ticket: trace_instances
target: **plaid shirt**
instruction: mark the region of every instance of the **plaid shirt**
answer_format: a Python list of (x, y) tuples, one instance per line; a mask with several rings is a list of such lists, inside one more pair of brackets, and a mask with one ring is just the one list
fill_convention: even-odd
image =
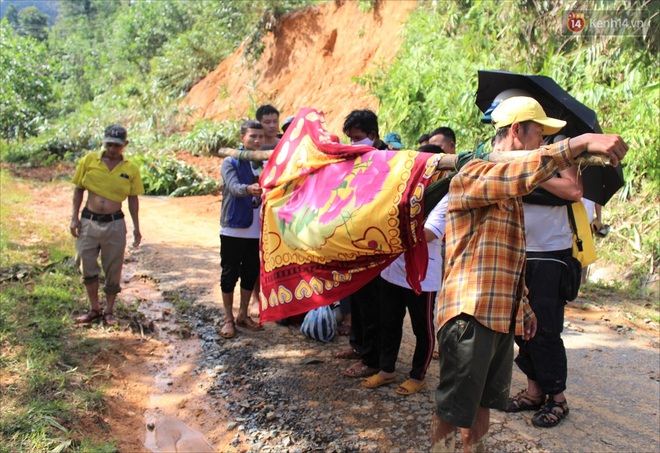
[(474, 160), (467, 163), (451, 181), (449, 191), (449, 202), (447, 216), (445, 276), (439, 297), (438, 318), (438, 328), (443, 327), (444, 323), (462, 313), (474, 316), (477, 321), (494, 331), (508, 333), (513, 319), (516, 326), (516, 335), (522, 335), (523, 322), (534, 316), (527, 299), (527, 290), (524, 283), (525, 251), (524, 219), (521, 196), (526, 195), (557, 172), (573, 165), (574, 160), (570, 154), (567, 140), (538, 150), (514, 161), (497, 164), (481, 160)]

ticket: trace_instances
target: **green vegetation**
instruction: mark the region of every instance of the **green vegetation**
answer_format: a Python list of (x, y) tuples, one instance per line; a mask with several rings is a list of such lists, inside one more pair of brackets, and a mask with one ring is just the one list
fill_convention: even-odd
[[(251, 65), (263, 54), (263, 37), (275, 27), (281, 15), (319, 0), (187, 1), (60, 0), (60, 16), (49, 30), (44, 16), (33, 8), (9, 7), (0, 25), (0, 161), (35, 166), (74, 161), (86, 152), (99, 148), (102, 128), (113, 121), (129, 125), (128, 156), (140, 164), (148, 194), (182, 196), (215, 192), (219, 183), (175, 156), (182, 149), (196, 155), (210, 155), (223, 147), (236, 147), (240, 119), (219, 124), (205, 120), (189, 125), (189, 112), (180, 110), (177, 104), (191, 87), (244, 42), (244, 60)], [(660, 253), (659, 194), (660, 190), (660, 133), (657, 119), (660, 94), (658, 3), (650, 0), (509, 1), (461, 0), (439, 2), (424, 0), (408, 19), (405, 40), (394, 63), (360, 79), (380, 100), (381, 129), (400, 131), (406, 143), (414, 143), (419, 135), (443, 124), (456, 129), (460, 150), (471, 149), (477, 139), (488, 140), (493, 131), (479, 122), (480, 113), (474, 103), (478, 69), (498, 69), (549, 76), (598, 113), (604, 131), (620, 133), (632, 147), (625, 166), (627, 185), (604, 209), (605, 222), (614, 225), (608, 237), (596, 240), (600, 257), (625, 269), (621, 281), (608, 286), (587, 284), (582, 295), (603, 304), (614, 297), (629, 300), (648, 275), (656, 274)], [(34, 215), (34, 201), (3, 171), (0, 204), (0, 356), (2, 412), (0, 419), (0, 451), (117, 451), (113, 445), (86, 440), (79, 421), (97, 418), (104, 408), (104, 398), (87, 359), (103, 349), (101, 341), (86, 339), (74, 330), (70, 314), (85, 307), (83, 288), (69, 258), (73, 252), (73, 239), (58, 225), (49, 226)], [(561, 19), (569, 7), (575, 10), (619, 10), (655, 18), (643, 36), (608, 36), (576, 37), (562, 34)], [(643, 308), (627, 308), (634, 316), (659, 321), (659, 302), (639, 296)], [(364, 14), (378, 14), (378, 0), (358, 0)], [(189, 302), (176, 295), (174, 302), (178, 310), (189, 309)]]
[[(480, 123), (481, 112), (474, 103), (478, 69), (506, 70), (519, 73), (548, 75), (580, 101), (595, 109), (604, 132), (620, 134), (631, 147), (624, 164), (624, 171), (627, 183), (617, 199), (611, 200), (604, 209), (605, 222), (615, 226), (609, 237), (598, 242), (600, 256), (623, 266), (627, 272), (624, 278), (636, 289), (648, 274), (653, 274), (660, 259), (660, 228), (658, 207), (660, 203), (660, 124), (657, 119), (660, 96), (660, 67), (657, 57), (660, 41), (657, 1), (581, 1), (568, 3), (557, 1), (496, 2), (483, 1), (422, 2), (406, 23), (405, 41), (393, 64), (365, 76), (361, 80), (380, 100), (379, 118), (382, 129), (400, 131), (405, 143), (415, 143), (420, 134), (446, 125), (456, 130), (459, 150), (473, 149), (477, 140), (489, 142), (493, 135), (492, 127)], [(570, 36), (562, 33), (562, 16), (568, 11), (614, 10), (632, 17), (654, 18), (644, 36)]]
[(142, 179), (146, 192), (155, 195), (186, 196), (213, 193), (219, 189), (219, 182), (207, 177), (199, 170), (179, 160), (167, 155), (148, 152), (134, 156), (133, 160), (142, 167)]
[(170, 155), (182, 145), (197, 153), (213, 152), (214, 147), (235, 143), (238, 137), (235, 125), (224, 125), (219, 129), (197, 128), (190, 134), (183, 133), (188, 112), (180, 112), (176, 105), (183, 95), (222, 60), (233, 52), (246, 37), (245, 59), (255, 61), (259, 58), (261, 41), (284, 13), (311, 2), (304, 0), (265, 0), (247, 3), (216, 1), (188, 2), (161, 0), (157, 2), (123, 2), (119, 0), (61, 0), (60, 17), (45, 38), (25, 34), (21, 14), (36, 20), (39, 12), (32, 9), (15, 10), (0, 22), (0, 78), (4, 88), (0, 94), (0, 157), (3, 161), (29, 165), (46, 165), (62, 159), (72, 161), (100, 146), (99, 139), (104, 126), (112, 122), (120, 122), (129, 126), (130, 143), (126, 153), (140, 162), (147, 177), (147, 193), (181, 196), (215, 192), (218, 185)]
[(0, 267), (0, 343), (4, 351), (0, 357), (2, 413), (0, 420), (0, 451), (115, 451), (114, 446), (106, 444), (96, 444), (84, 439), (85, 434), (76, 430), (81, 421), (96, 416), (103, 408), (103, 396), (90, 381), (94, 370), (89, 369), (85, 358), (99, 353), (103, 346), (100, 342), (83, 338), (75, 332), (70, 315), (71, 311), (83, 308), (83, 289), (76, 269), (68, 257), (72, 252), (72, 242), (60, 226), (45, 224), (35, 215), (29, 216), (29, 206), (34, 203), (25, 189), (20, 189), (11, 176), (2, 171), (2, 196), (0, 200), (0, 247), (2, 251)]

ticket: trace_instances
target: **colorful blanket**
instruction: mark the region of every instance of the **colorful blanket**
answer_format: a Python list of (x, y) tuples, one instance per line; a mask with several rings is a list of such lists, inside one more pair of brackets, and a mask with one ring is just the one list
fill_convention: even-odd
[(423, 230), (424, 194), (427, 186), (438, 178), (436, 163), (440, 156), (409, 151), (380, 151), (368, 146), (350, 146), (339, 143), (325, 128), (323, 113), (305, 107), (299, 112), (269, 159), (260, 177), (260, 183), (264, 189), (262, 213), (261, 322), (274, 321), (332, 303), (351, 294), (375, 277), (401, 253), (405, 253), (409, 284), (415, 289), (421, 291), (419, 283), (426, 275), (427, 249)]

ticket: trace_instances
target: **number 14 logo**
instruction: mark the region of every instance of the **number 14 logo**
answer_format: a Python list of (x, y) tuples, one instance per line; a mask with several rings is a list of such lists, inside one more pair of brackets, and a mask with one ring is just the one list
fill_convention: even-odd
[(579, 13), (572, 12), (568, 14), (567, 23), (567, 28), (574, 33), (578, 33), (582, 31), (586, 26), (586, 20), (583, 13)]

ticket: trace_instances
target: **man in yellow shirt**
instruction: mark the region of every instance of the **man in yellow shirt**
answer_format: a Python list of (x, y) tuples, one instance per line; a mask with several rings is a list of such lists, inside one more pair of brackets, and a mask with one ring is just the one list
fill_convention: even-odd
[[(71, 234), (77, 238), (76, 245), (77, 256), (90, 304), (90, 311), (75, 319), (76, 323), (91, 323), (103, 319), (108, 326), (114, 326), (118, 322), (113, 313), (116, 296), (121, 290), (120, 281), (126, 243), (126, 226), (122, 209), (122, 203), (127, 197), (129, 210), (134, 226), (134, 247), (140, 246), (141, 238), (138, 214), (139, 206), (138, 195), (145, 193), (138, 166), (124, 159), (123, 152), (128, 142), (126, 128), (117, 124), (112, 124), (106, 128), (103, 142), (105, 150), (88, 154), (81, 159), (72, 180), (74, 185), (72, 218), (70, 226)], [(102, 311), (98, 294), (100, 268), (98, 262), (99, 251), (105, 278), (104, 291), (106, 295), (106, 308)], [(84, 191), (88, 190), (88, 194), (85, 206), (80, 214)]]

